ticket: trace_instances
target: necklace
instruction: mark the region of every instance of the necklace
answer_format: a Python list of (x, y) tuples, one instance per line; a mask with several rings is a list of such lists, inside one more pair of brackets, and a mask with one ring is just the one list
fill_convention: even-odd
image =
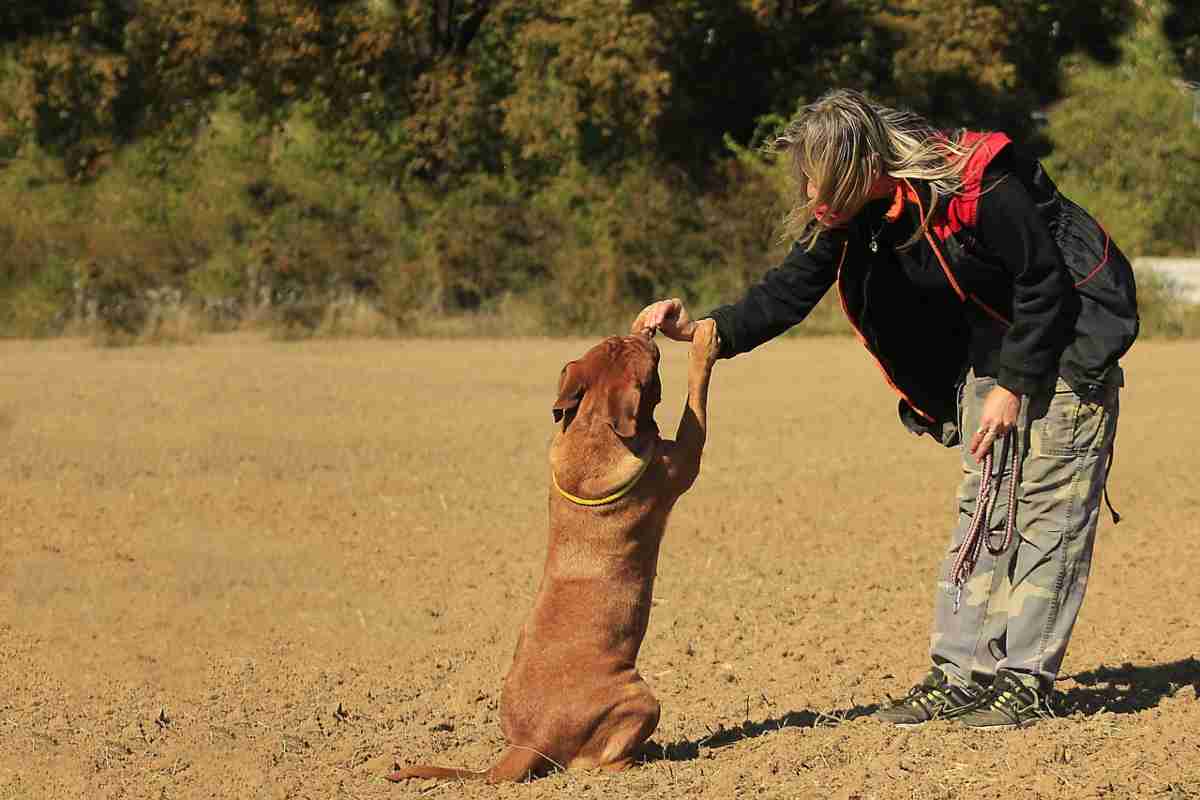
[(879, 227), (872, 232), (868, 246), (869, 250), (873, 253), (877, 253), (879, 248), (878, 242), (878, 238), (881, 234), (888, 221), (886, 215), (879, 225)]

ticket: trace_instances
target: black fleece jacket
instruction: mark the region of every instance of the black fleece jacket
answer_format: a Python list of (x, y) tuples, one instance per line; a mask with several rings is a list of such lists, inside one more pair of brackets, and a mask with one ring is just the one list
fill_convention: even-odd
[[(883, 339), (892, 329), (916, 336), (939, 353), (942, 362), (958, 360), (959, 377), (969, 365), (978, 375), (995, 376), (999, 384), (1019, 394), (1028, 394), (1055, 381), (1060, 353), (1071, 335), (1065, 302), (1073, 286), (1057, 245), (1022, 181), (1010, 174), (1007, 150), (987, 166), (974, 229), (973, 259), (953, 269), (964, 291), (983, 302), (962, 302), (954, 292), (933, 248), (924, 238), (910, 248), (898, 250), (918, 229), (920, 210), (910, 203), (894, 223), (883, 221), (889, 199), (869, 203), (846, 228), (824, 233), (810, 251), (796, 245), (779, 266), (771, 270), (736, 303), (719, 307), (707, 314), (717, 322), (722, 357), (731, 357), (755, 348), (802, 321), (837, 280), (839, 266), (876, 283), (869, 310), (864, 307), (859, 324), (879, 323), (866, 332), (868, 339)], [(920, 361), (912, 344), (904, 343), (902, 361)], [(918, 376), (914, 379), (945, 382), (946, 376)], [(877, 252), (868, 246), (876, 238)], [(874, 350), (887, 350), (886, 341)]]

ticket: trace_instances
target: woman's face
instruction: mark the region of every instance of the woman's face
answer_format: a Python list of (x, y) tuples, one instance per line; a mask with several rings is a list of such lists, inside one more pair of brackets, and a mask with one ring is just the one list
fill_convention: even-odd
[[(866, 199), (867, 201), (890, 196), (895, 190), (897, 184), (896, 180), (885, 174), (874, 182)], [(839, 214), (831, 214), (827, 206), (822, 205), (815, 208), (814, 215), (820, 222), (830, 227), (835, 227), (844, 223), (846, 219), (853, 218), (854, 214), (850, 214), (844, 219)], [(815, 202), (819, 195), (819, 186), (810, 179), (806, 179), (806, 193), (810, 202)]]
[[(831, 213), (827, 205), (822, 204), (815, 207), (813, 213), (815, 217), (819, 222), (827, 227), (836, 227), (843, 223), (842, 217), (835, 213)], [(807, 196), (810, 202), (815, 202), (820, 194), (818, 185), (810, 179), (806, 179), (806, 190)]]

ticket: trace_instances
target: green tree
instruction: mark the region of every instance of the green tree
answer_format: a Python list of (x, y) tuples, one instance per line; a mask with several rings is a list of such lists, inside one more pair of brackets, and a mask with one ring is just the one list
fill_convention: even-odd
[(880, 89), (948, 126), (969, 125), (1005, 130), (1031, 145), (1040, 147), (1029, 113), (1061, 97), (1061, 63), (1073, 53), (1083, 52), (1103, 63), (1113, 63), (1119, 55), (1116, 42), (1133, 21), (1136, 10), (1131, 0), (1065, 0), (1051, 4), (1038, 0), (901, 0), (887, 4), (880, 16), (893, 38), (895, 50), (891, 79)]
[(1193, 81), (1200, 81), (1200, 6), (1190, 0), (1169, 0), (1163, 20), (1163, 30), (1185, 77)]
[[(95, 300), (114, 323), (161, 285), (204, 294), (203, 303), (270, 301), (304, 325), (317, 324), (329, 299), (356, 293), (404, 315), (412, 310), (496, 309), (517, 295), (545, 306), (544, 324), (591, 331), (653, 296), (676, 293), (710, 302), (735, 292), (778, 256), (773, 226), (786, 199), (779, 170), (755, 155), (755, 146), (802, 103), (835, 86), (852, 86), (925, 112), (944, 124), (1000, 127), (1020, 137), (1030, 134), (1030, 112), (1070, 91), (1051, 124), (1066, 188), (1098, 202), (1123, 243), (1157, 252), (1190, 247), (1194, 155), (1188, 140), (1159, 135), (1140, 147), (1176, 168), (1120, 156), (1137, 147), (1112, 131), (1144, 124), (1119, 119), (1097, 124), (1097, 113), (1132, 109), (1172, 127), (1188, 100), (1169, 86), (1178, 64), (1194, 64), (1194, 11), (1181, 0), (957, 0), (200, 0), (53, 0), (0, 7), (0, 192), (17, 196), (17, 213), (1, 219), (0, 307), (38, 309), (24, 329), (46, 330)], [(1115, 45), (1137, 12), (1172, 41), (1150, 52), (1137, 36)], [(1089, 64), (1065, 84), (1061, 65)]]
[(1200, 251), (1200, 138), (1191, 118), (1191, 98), (1178, 84), (1178, 68), (1161, 33), (1161, 17), (1152, 11), (1125, 42), (1120, 66), (1110, 69), (1089, 60), (1082, 63), (1067, 82), (1067, 95), (1051, 112), (1048, 134), (1055, 147), (1046, 164), (1062, 190), (1097, 216), (1129, 256), (1189, 254)]

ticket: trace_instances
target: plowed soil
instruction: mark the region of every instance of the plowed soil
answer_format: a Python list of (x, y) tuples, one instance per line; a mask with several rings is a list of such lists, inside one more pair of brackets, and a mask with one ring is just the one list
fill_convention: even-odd
[[(935, 570), (953, 524), (959, 455), (906, 433), (895, 418), (895, 401), (861, 346), (849, 339), (787, 339), (716, 367), (704, 470), (669, 522), (640, 669), (663, 703), (662, 719), (646, 763), (620, 774), (564, 773), (525, 785), (388, 784), (381, 778), (392, 765), (425, 761), (483, 769), (500, 751), (499, 686), (543, 568), (551, 413), (560, 366), (592, 344), (584, 340), (398, 341), (289, 344), (218, 336), (193, 347), (98, 350), (77, 341), (0, 343), (0, 798), (817, 797), (861, 798), (1200, 797), (1200, 593), (1200, 424), (1196, 424), (1200, 344), (1140, 343), (1129, 356), (1112, 492), (1123, 523), (1102, 522), (1089, 594), (1060, 681), (1063, 716), (1027, 729), (984, 734), (945, 721), (906, 731), (880, 725), (867, 716), (888, 694), (901, 695), (924, 671)], [(664, 341), (662, 430), (673, 431), (684, 399), (685, 347)]]

